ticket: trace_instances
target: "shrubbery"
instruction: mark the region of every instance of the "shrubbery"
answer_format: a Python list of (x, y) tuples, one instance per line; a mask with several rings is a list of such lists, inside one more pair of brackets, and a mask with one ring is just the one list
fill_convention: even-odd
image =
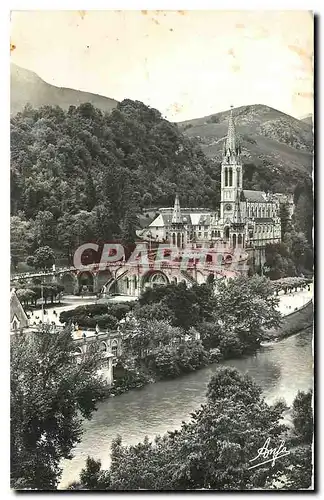
[(119, 321), (124, 318), (131, 309), (133, 305), (120, 303), (116, 303), (114, 304), (92, 304), (79, 306), (72, 310), (62, 312), (60, 315), (60, 322), (65, 323), (72, 322), (77, 324), (82, 327), (89, 328), (95, 328), (97, 324), (101, 329), (116, 329)]

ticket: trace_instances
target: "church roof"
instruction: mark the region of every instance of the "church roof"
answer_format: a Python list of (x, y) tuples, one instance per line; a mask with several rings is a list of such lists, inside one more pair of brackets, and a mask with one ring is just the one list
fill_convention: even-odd
[(12, 322), (15, 317), (17, 318), (19, 322), (21, 327), (25, 327), (28, 326), (28, 319), (23, 307), (17, 296), (17, 295), (14, 289), (11, 291), (10, 302), (10, 323), (13, 323)]
[[(196, 212), (194, 211), (190, 212), (190, 209), (186, 208), (181, 210), (181, 220), (184, 224), (193, 225), (210, 225), (211, 221), (211, 216), (212, 216), (211, 212)], [(168, 213), (164, 208), (162, 213), (160, 213), (158, 217), (153, 220), (149, 226), (150, 227), (163, 227), (170, 226), (172, 222), (173, 213), (173, 209), (169, 209)]]
[(269, 201), (267, 199), (266, 193), (262, 191), (244, 190), (243, 189), (244, 196), (247, 201), (256, 202), (265, 202)]

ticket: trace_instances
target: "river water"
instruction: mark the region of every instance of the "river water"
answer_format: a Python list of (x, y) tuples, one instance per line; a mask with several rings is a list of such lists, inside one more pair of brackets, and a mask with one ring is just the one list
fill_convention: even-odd
[(206, 387), (210, 378), (221, 365), (233, 366), (243, 373), (249, 373), (263, 389), (264, 395), (269, 402), (283, 397), (290, 406), (298, 390), (307, 390), (313, 386), (312, 327), (295, 335), (276, 343), (265, 345), (254, 355), (209, 366), (199, 371), (174, 380), (164, 381), (149, 385), (140, 390), (131, 391), (114, 398), (110, 398), (100, 404), (91, 421), (85, 421), (82, 442), (75, 448), (73, 461), (64, 461), (64, 468), (60, 488), (66, 488), (72, 481), (77, 479), (88, 455), (101, 460), (103, 468), (108, 468), (110, 461), (110, 446), (113, 438), (118, 434), (122, 435), (124, 444), (135, 444), (147, 435), (152, 438), (156, 435), (180, 427), (182, 421), (189, 419), (190, 413), (199, 407), (205, 400)]

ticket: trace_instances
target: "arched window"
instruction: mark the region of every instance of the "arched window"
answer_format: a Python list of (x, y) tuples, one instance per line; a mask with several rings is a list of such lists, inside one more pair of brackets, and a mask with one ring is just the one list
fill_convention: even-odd
[(238, 236), (238, 246), (242, 246), (242, 236), (240, 233)]
[(134, 289), (137, 289), (137, 277), (135, 274), (134, 279)]
[(236, 245), (236, 234), (233, 234), (233, 246), (235, 249)]
[(118, 342), (115, 338), (113, 341), (112, 339), (111, 347), (111, 351), (114, 357), (117, 357), (118, 346)]
[(101, 342), (100, 347), (100, 351), (105, 352), (107, 352), (107, 346), (106, 342)]
[(126, 286), (128, 290), (129, 287), (129, 279), (127, 276), (126, 281)]
[(174, 232), (172, 235), (172, 243), (175, 247), (176, 243), (176, 237)]
[(229, 168), (229, 186), (232, 186), (233, 184), (233, 172), (232, 168)]
[(263, 206), (262, 211), (262, 216), (264, 219), (265, 215), (265, 209)]
[(229, 168), (225, 167), (225, 187), (229, 186), (228, 185), (228, 169)]

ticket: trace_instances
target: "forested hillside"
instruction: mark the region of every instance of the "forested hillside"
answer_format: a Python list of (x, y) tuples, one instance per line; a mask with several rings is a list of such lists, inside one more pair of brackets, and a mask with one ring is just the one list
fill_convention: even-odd
[[(208, 158), (203, 152), (198, 139), (183, 134), (180, 127), (165, 120), (157, 110), (147, 107), (142, 102), (127, 100), (122, 101), (111, 113), (105, 113), (88, 103), (82, 103), (79, 107), (71, 106), (66, 111), (58, 107), (45, 106), (35, 110), (28, 106), (11, 119), (11, 247), (12, 263), (14, 267), (38, 248), (48, 246), (56, 251), (56, 256), (71, 260), (76, 247), (87, 241), (108, 241), (114, 239), (130, 242), (134, 241), (135, 231), (139, 227), (139, 218), (146, 220), (142, 214), (143, 208), (173, 206), (176, 191), (180, 194), (181, 206), (216, 208), (220, 200), (220, 158)], [(300, 231), (304, 232), (311, 242), (312, 220), (312, 183), (306, 168), (292, 171), (276, 168), (266, 160), (252, 157), (250, 163), (244, 164), (244, 188), (294, 192)]]
[(108, 240), (114, 238), (133, 239), (142, 207), (157, 206), (172, 206), (177, 190), (183, 205), (216, 207), (220, 194), (220, 166), (205, 156), (197, 142), (183, 135), (176, 126), (163, 119), (158, 111), (136, 101), (123, 100), (111, 114), (105, 113), (87, 103), (65, 111), (58, 107), (44, 106), (37, 110), (28, 106), (11, 120), (11, 164), (12, 256), (15, 263), (41, 246), (48, 245), (71, 256), (76, 247), (83, 242), (95, 239)]

